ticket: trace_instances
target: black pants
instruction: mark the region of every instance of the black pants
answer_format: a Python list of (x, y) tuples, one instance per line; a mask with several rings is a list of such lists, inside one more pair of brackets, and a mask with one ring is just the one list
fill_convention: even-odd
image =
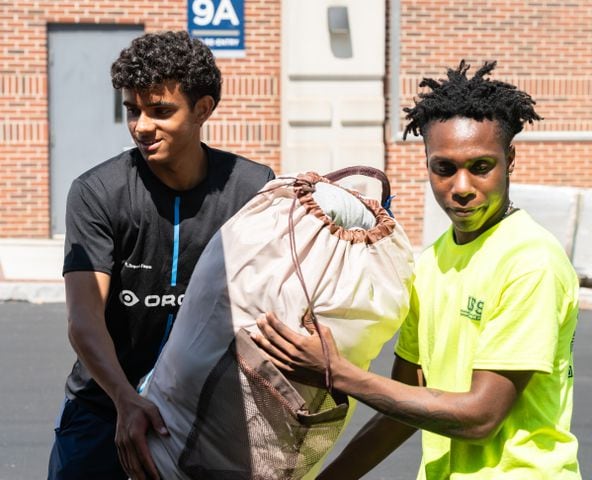
[(48, 472), (48, 480), (127, 480), (128, 476), (120, 465), (114, 440), (116, 427), (115, 421), (111, 422), (96, 415), (75, 400), (66, 400), (62, 414), (55, 432), (55, 440), (50, 456)]

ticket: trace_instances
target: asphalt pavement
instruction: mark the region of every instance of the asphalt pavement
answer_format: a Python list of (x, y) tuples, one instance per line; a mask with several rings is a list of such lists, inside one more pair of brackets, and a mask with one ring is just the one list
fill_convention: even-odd
[[(32, 480), (46, 478), (47, 461), (53, 438), (53, 423), (64, 395), (64, 382), (74, 360), (74, 355), (66, 336), (65, 306), (61, 303), (33, 304), (22, 302), (0, 303), (0, 440), (0, 480)], [(584, 480), (592, 480), (592, 348), (592, 310), (582, 310), (575, 342), (575, 404), (572, 429), (580, 441), (579, 459)], [(410, 440), (363, 479), (368, 480), (380, 480), (387, 479), (414, 480), (420, 456), (420, 436), (416, 433)], [(361, 404), (342, 439), (333, 452), (337, 452), (371, 415), (371, 410)], [(373, 370), (384, 375), (389, 375), (392, 362), (392, 344), (388, 344), (372, 366)]]

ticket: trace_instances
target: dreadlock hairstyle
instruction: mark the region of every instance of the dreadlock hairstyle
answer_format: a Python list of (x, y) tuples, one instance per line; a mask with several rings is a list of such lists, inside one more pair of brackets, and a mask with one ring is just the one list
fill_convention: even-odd
[(121, 51), (120, 56), (111, 66), (111, 76), (113, 87), (117, 89), (124, 88), (141, 91), (150, 89), (161, 85), (165, 82), (171, 80), (179, 82), (182, 92), (188, 97), (191, 107), (203, 96), (210, 95), (214, 100), (214, 108), (220, 100), (221, 82), (221, 74), (215, 62), (214, 56), (208, 47), (198, 39), (192, 39), (186, 31), (166, 32), (145, 34), (133, 40), (129, 47)]
[(415, 104), (414, 108), (404, 108), (406, 119), (410, 121), (403, 132), (403, 140), (410, 131), (415, 135), (421, 134), (425, 136), (431, 121), (444, 121), (456, 116), (469, 118), (479, 121), (485, 119), (497, 121), (500, 127), (500, 134), (508, 147), (514, 135), (522, 130), (524, 123), (542, 119), (534, 110), (535, 101), (526, 93), (519, 90), (513, 85), (501, 81), (485, 78), (495, 67), (497, 62), (487, 62), (469, 79), (466, 74), (470, 67), (463, 59), (456, 70), (448, 69), (447, 80), (436, 80), (424, 77), (418, 86), (423, 87), (428, 86), (432, 91), (419, 94), (420, 101), (414, 100)]

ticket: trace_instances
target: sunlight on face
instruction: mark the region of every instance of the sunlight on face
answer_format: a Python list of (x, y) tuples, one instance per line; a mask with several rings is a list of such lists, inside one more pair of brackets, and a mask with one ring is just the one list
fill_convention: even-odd
[(460, 244), (470, 242), (502, 218), (508, 203), (508, 171), (513, 165), (514, 152), (513, 147), (506, 152), (497, 122), (488, 120), (478, 121), (462, 117), (455, 117), (444, 122), (436, 121), (430, 124), (424, 139), (426, 150), (429, 180), (437, 202), (452, 221), (456, 240)]

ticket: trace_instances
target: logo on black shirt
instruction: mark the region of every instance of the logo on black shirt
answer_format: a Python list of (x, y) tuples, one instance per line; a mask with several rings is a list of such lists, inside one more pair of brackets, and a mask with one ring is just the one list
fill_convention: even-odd
[[(179, 306), (183, 303), (184, 293), (177, 296), (173, 294), (165, 294), (163, 295), (151, 294), (145, 296), (143, 300), (143, 305), (148, 308), (172, 306)], [(119, 299), (124, 306), (131, 307), (139, 303), (141, 300), (132, 290), (122, 290), (119, 295)]]
[(132, 264), (126, 261), (124, 262), (124, 266), (125, 268), (134, 269), (142, 269), (151, 270), (152, 268), (152, 266), (141, 263), (142, 264)]
[(480, 321), (483, 312), (484, 302), (477, 299), (471, 296), (468, 297), (467, 305), (466, 309), (460, 309), (460, 315), (476, 321)]
[(120, 292), (119, 298), (122, 303), (126, 306), (130, 307), (138, 303), (139, 302), (139, 298), (132, 291), (128, 290), (124, 290)]

